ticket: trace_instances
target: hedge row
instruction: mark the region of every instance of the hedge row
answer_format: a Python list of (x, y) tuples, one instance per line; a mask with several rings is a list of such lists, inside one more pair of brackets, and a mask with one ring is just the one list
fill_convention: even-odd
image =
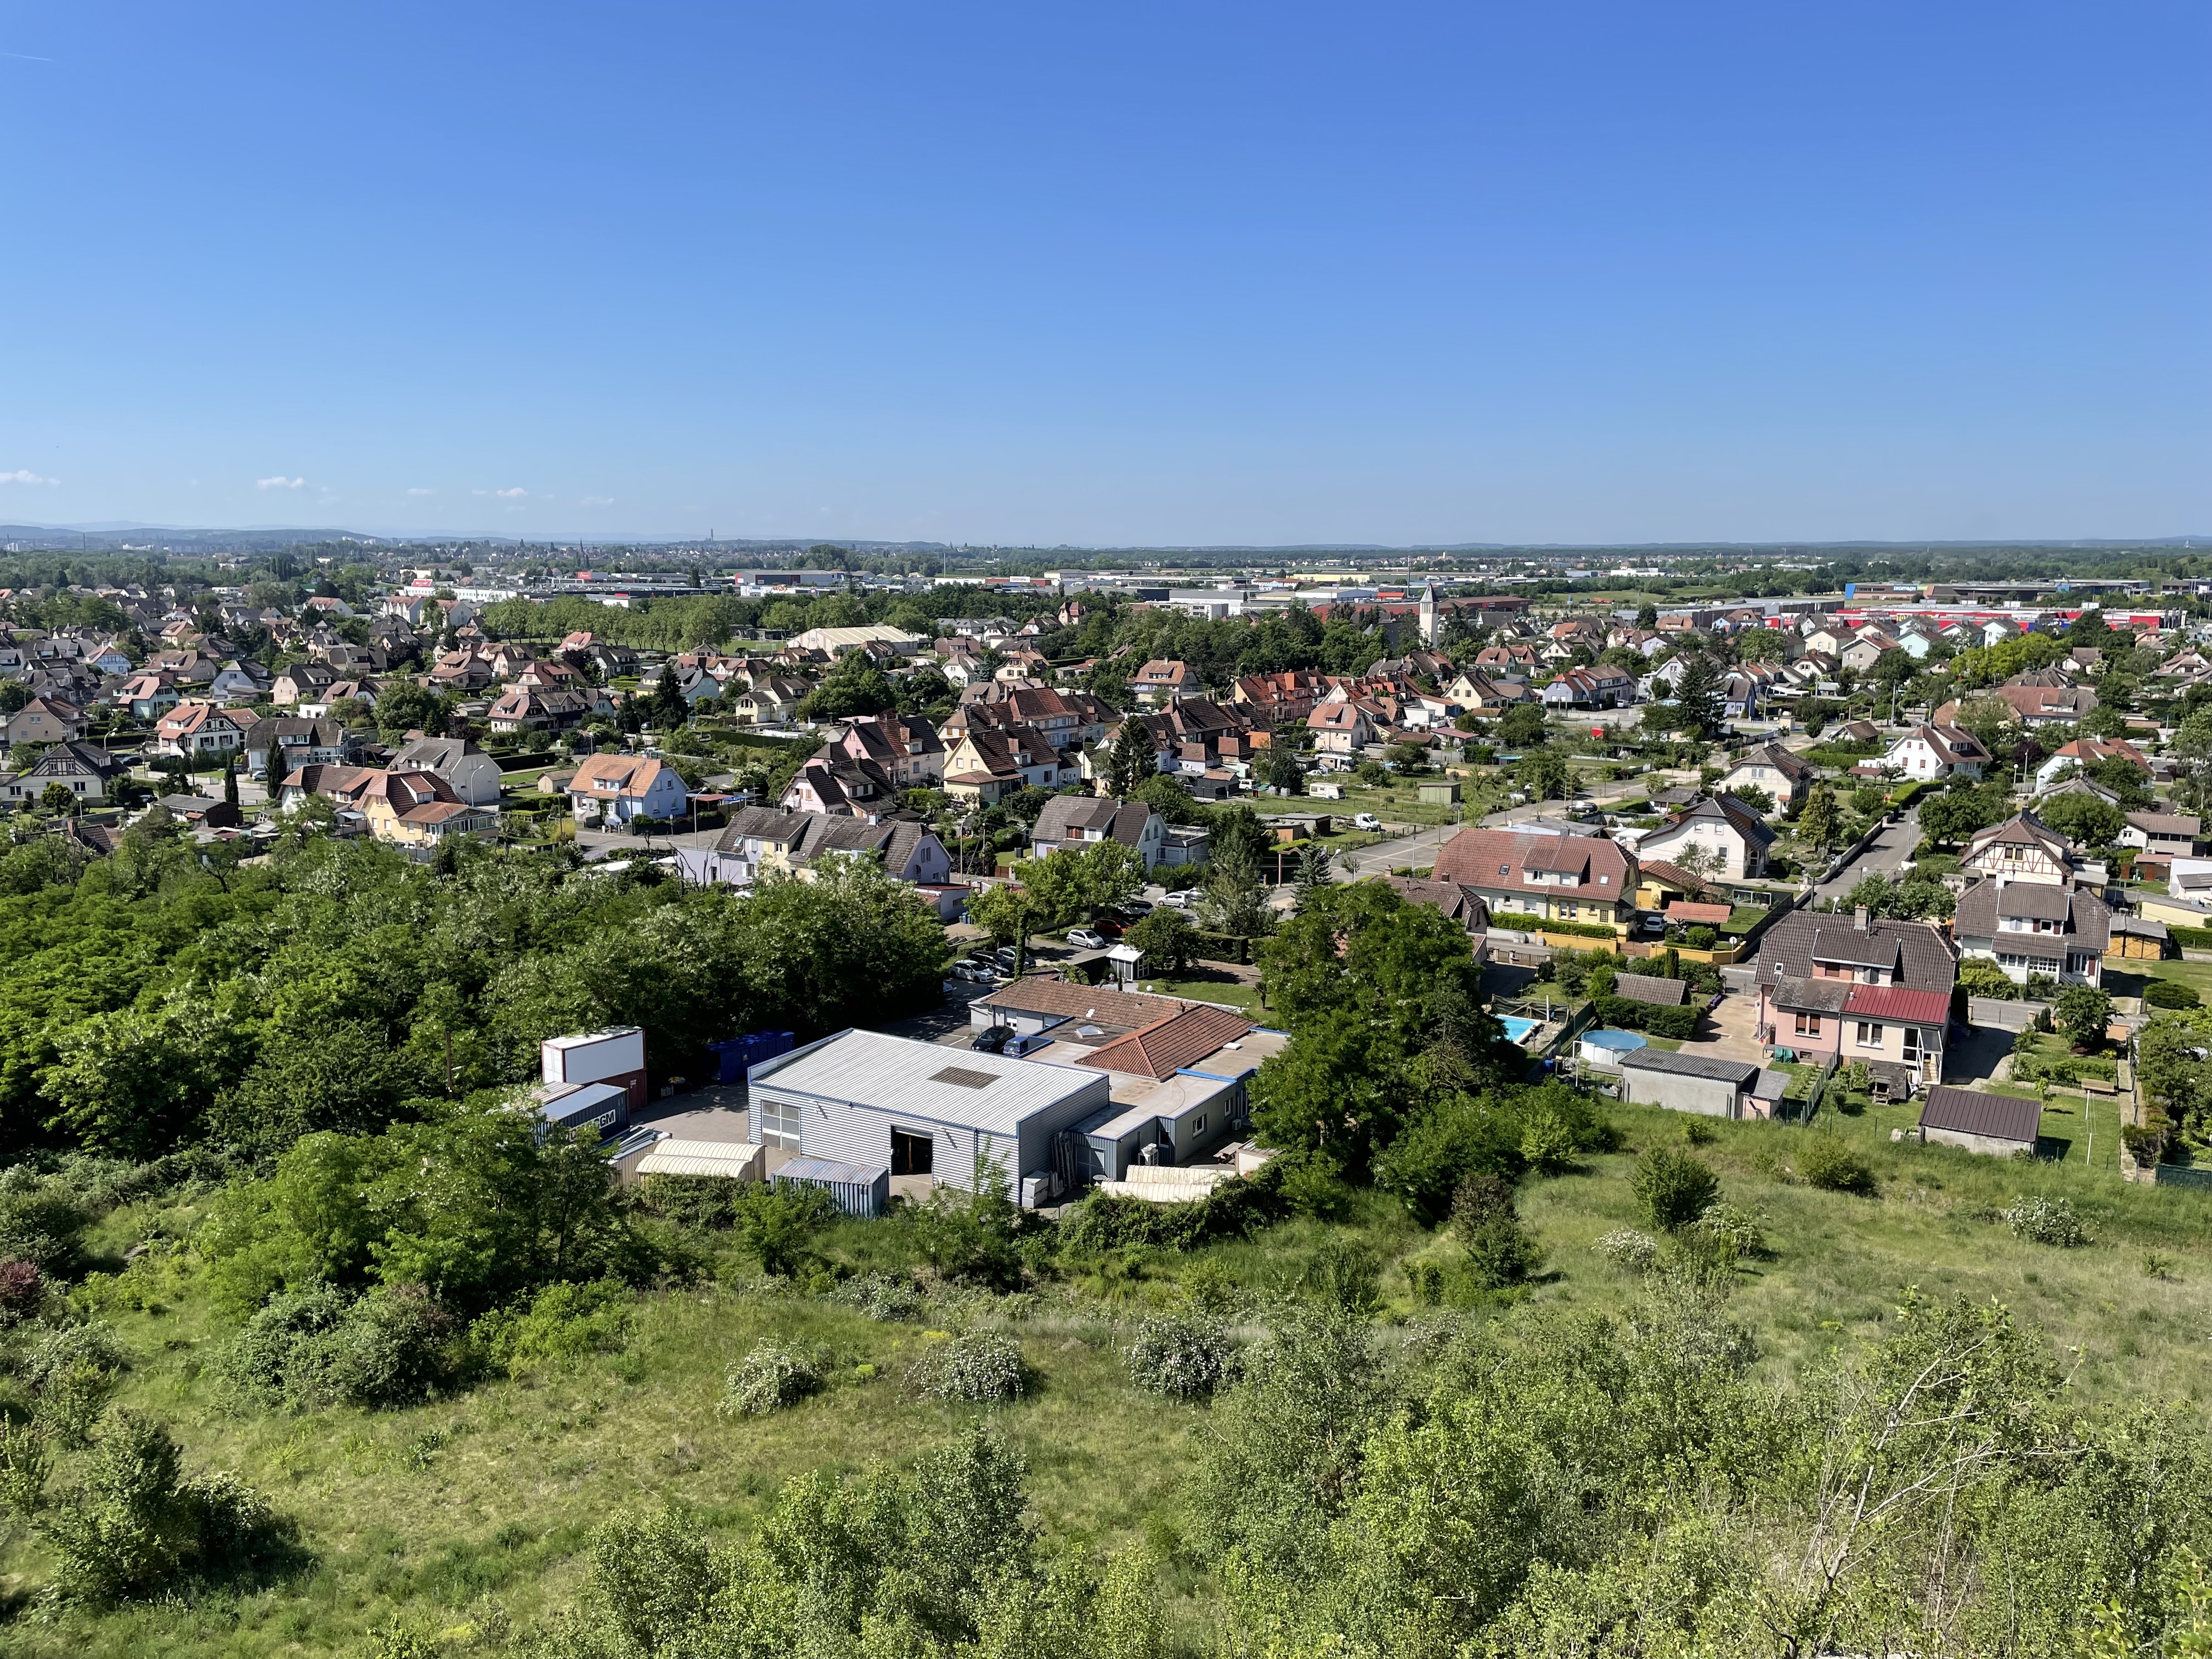
[(1593, 1003), (1603, 1024), (1614, 1028), (1647, 1031), (1653, 1035), (1680, 1042), (1694, 1037), (1700, 1012), (1694, 1004), (1672, 1006), (1647, 1003), (1614, 995), (1595, 997)]
[(1620, 936), (1617, 927), (1607, 924), (1560, 921), (1522, 920), (1504, 912), (1496, 918), (1500, 926), (1514, 926), (1517, 922), (1528, 930), (1574, 937), (1601, 938), (1616, 941)]
[(1199, 959), (1240, 964), (1248, 963), (1252, 941), (1242, 937), (1202, 931), (1195, 933), (1193, 954)]
[(2194, 928), (2168, 924), (2168, 932), (2178, 945), (2184, 949), (2212, 950), (2212, 928)]

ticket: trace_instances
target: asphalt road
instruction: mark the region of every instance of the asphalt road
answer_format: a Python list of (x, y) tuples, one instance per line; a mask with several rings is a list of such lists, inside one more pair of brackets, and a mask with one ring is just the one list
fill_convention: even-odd
[(1852, 886), (1870, 876), (1890, 877), (1910, 858), (1922, 838), (1916, 810), (1910, 810), (1900, 821), (1887, 826), (1860, 857), (1840, 871), (1836, 879), (1815, 889), (1819, 899), (1840, 898), (1847, 895)]

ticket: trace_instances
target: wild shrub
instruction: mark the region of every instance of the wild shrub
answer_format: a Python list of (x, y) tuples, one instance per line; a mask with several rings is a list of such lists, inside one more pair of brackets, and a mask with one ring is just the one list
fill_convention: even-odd
[(1380, 1306), (1379, 1289), (1380, 1263), (1372, 1250), (1354, 1240), (1334, 1235), (1323, 1241), (1308, 1265), (1299, 1286), (1306, 1296), (1350, 1317), (1365, 1318)]
[(377, 1286), (356, 1302), (333, 1334), (326, 1373), (331, 1395), (344, 1403), (375, 1408), (417, 1403), (452, 1378), (457, 1366), (448, 1346), (459, 1328), (451, 1313), (422, 1285)]
[(1140, 1323), (1123, 1358), (1132, 1382), (1142, 1390), (1173, 1398), (1188, 1400), (1208, 1396), (1228, 1379), (1235, 1351), (1220, 1321), (1195, 1311), (1165, 1311), (1146, 1317)]
[(1658, 1242), (1647, 1235), (1632, 1229), (1616, 1229), (1601, 1237), (1591, 1245), (1594, 1251), (1620, 1266), (1639, 1272), (1648, 1270), (1658, 1262), (1660, 1253)]
[(2201, 995), (2194, 988), (2173, 981), (2160, 979), (2151, 981), (2144, 987), (2142, 1001), (2154, 1007), (2174, 1010), (2194, 1008), (2201, 1005)]
[(1869, 1196), (1877, 1188), (1872, 1167), (1850, 1150), (1840, 1136), (1817, 1133), (1808, 1136), (1795, 1159), (1797, 1174), (1808, 1184), (1820, 1189)]
[(58, 1444), (68, 1448), (82, 1444), (117, 1388), (125, 1361), (123, 1349), (108, 1325), (98, 1322), (50, 1328), (38, 1338), (19, 1365), (18, 1377), (30, 1395), (33, 1421)]
[(1511, 1186), (1493, 1175), (1478, 1171), (1462, 1182), (1454, 1198), (1453, 1230), (1468, 1252), (1470, 1273), (1484, 1289), (1496, 1289), (1522, 1282), (1541, 1263), (1541, 1250), (1520, 1221)]
[(1564, 1174), (1575, 1167), (1577, 1147), (1574, 1131), (1555, 1111), (1541, 1106), (1528, 1115), (1522, 1126), (1519, 1151), (1532, 1171), (1548, 1176)]
[(924, 1354), (907, 1373), (908, 1382), (927, 1396), (945, 1401), (994, 1401), (1015, 1398), (1025, 1391), (1028, 1377), (1018, 1341), (995, 1331), (975, 1331), (940, 1343)]
[(872, 1320), (884, 1322), (911, 1320), (919, 1315), (925, 1303), (921, 1290), (910, 1278), (878, 1272), (870, 1272), (846, 1279), (831, 1294), (831, 1299), (856, 1309)]
[(723, 1394), (715, 1409), (720, 1415), (765, 1415), (787, 1407), (817, 1391), (822, 1386), (824, 1361), (821, 1352), (764, 1341), (755, 1346), (744, 1360), (727, 1368)]
[(1664, 1231), (1674, 1231), (1695, 1223), (1718, 1198), (1719, 1184), (1711, 1168), (1694, 1157), (1662, 1146), (1647, 1151), (1638, 1161), (1631, 1182), (1634, 1194), (1652, 1223)]
[(264, 1500), (227, 1474), (185, 1474), (176, 1443), (162, 1426), (130, 1413), (118, 1413), (96, 1448), (82, 1488), (52, 1506), (40, 1529), (55, 1559), (53, 1595), (62, 1605), (97, 1608), (162, 1593), (185, 1579), (217, 1580), (251, 1568), (283, 1541), (289, 1529), (276, 1520)]
[(524, 1302), (484, 1315), (471, 1328), (472, 1338), (486, 1358), (513, 1372), (543, 1361), (571, 1360), (591, 1353), (614, 1351), (621, 1346), (630, 1307), (628, 1287), (618, 1279), (599, 1279), (583, 1283), (560, 1282), (546, 1286)]
[(2016, 1237), (2055, 1248), (2078, 1248), (2091, 1243), (2087, 1230), (2069, 1200), (2034, 1196), (2021, 1198), (1999, 1213)]
[(219, 1370), (244, 1396), (262, 1403), (301, 1411), (337, 1402), (374, 1409), (416, 1403), (459, 1373), (458, 1323), (443, 1304), (420, 1285), (380, 1286), (356, 1298), (325, 1284), (272, 1296), (216, 1357)]
[(35, 1314), (42, 1304), (45, 1292), (45, 1276), (33, 1262), (18, 1260), (0, 1260), (0, 1326), (9, 1325)]
[(1722, 1256), (1731, 1264), (1739, 1260), (1763, 1258), (1771, 1253), (1765, 1231), (1765, 1217), (1735, 1205), (1722, 1202), (1711, 1206), (1695, 1224), (1695, 1230), (1711, 1241)]
[(52, 1455), (44, 1434), (33, 1425), (15, 1425), (0, 1419), (0, 1511), (18, 1518), (29, 1518), (43, 1501), (45, 1484), (52, 1470)]

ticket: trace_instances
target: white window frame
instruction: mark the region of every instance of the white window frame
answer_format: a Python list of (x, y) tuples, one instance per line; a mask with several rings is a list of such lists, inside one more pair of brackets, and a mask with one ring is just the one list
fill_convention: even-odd
[(1885, 1027), (1881, 1022), (1861, 1020), (1856, 1023), (1856, 1028), (1855, 1042), (1856, 1047), (1879, 1049), (1885, 1045)]

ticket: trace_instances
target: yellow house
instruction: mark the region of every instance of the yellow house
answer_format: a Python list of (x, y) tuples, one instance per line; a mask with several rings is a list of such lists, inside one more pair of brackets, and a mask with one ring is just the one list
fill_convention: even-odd
[(373, 838), (404, 846), (434, 846), (453, 836), (495, 832), (499, 822), (496, 810), (463, 803), (444, 779), (431, 772), (389, 770), (374, 775), (361, 793), (358, 802)]

